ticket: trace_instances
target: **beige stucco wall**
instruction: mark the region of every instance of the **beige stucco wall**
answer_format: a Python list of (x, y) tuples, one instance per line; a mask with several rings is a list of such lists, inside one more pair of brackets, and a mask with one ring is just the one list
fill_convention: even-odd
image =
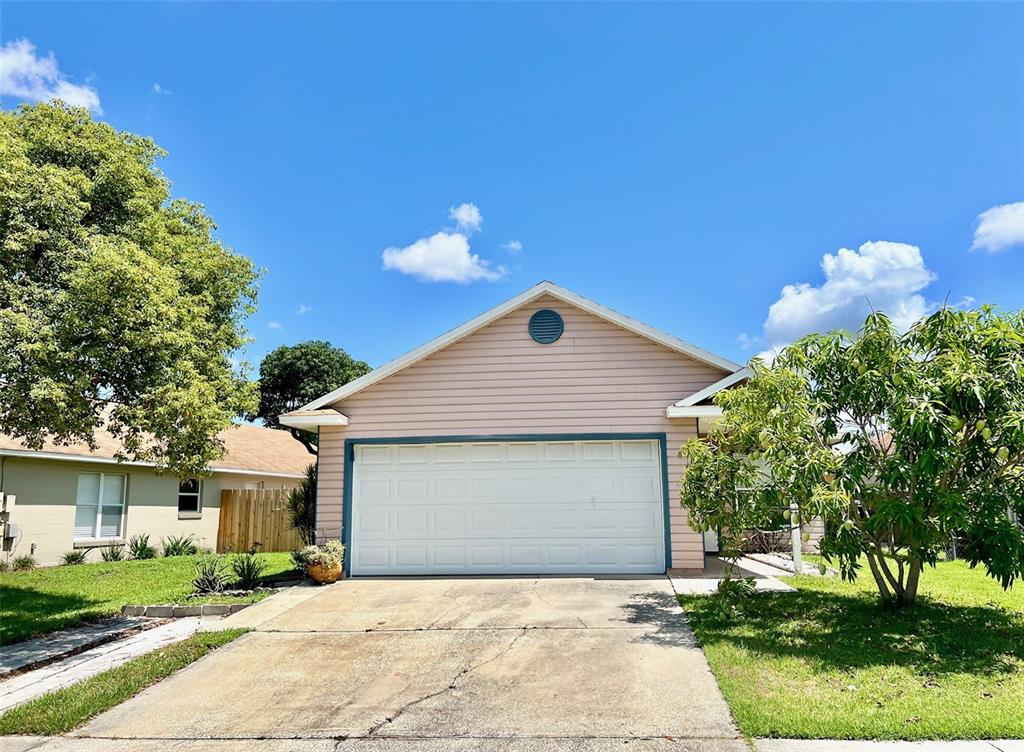
[[(726, 373), (648, 340), (546, 295), (456, 343), (333, 406), (351, 418), (348, 427), (322, 427), (320, 441), (317, 534), (333, 538), (341, 535), (345, 438), (512, 434), (597, 433), (667, 433), (671, 546), (673, 568), (703, 567), (703, 538), (690, 529), (678, 500), (683, 463), (677, 449), (696, 433), (696, 420), (666, 420), (665, 407), (721, 379)], [(531, 315), (541, 307), (559, 311), (565, 323), (565, 334), (555, 343), (542, 346), (531, 339), (526, 328)]]
[[(123, 539), (139, 533), (150, 534), (150, 543), (159, 546), (161, 537), (193, 535), (200, 547), (216, 547), (221, 489), (246, 488), (246, 483), (263, 482), (265, 488), (292, 488), (297, 481), (279, 477), (224, 473), (216, 473), (203, 480), (201, 516), (197, 519), (179, 519), (177, 507), (178, 479), (172, 475), (157, 475), (152, 469), (104, 463), (30, 459), (6, 456), (3, 460), (3, 491), (17, 496), (11, 520), (21, 527), (23, 535), (12, 555), (32, 554), (40, 565), (58, 564), (61, 556), (75, 546), (74, 535), (75, 504), (79, 474), (85, 472), (121, 473), (128, 476), (126, 502), (123, 518)], [(89, 549), (89, 560), (100, 560), (99, 549)]]

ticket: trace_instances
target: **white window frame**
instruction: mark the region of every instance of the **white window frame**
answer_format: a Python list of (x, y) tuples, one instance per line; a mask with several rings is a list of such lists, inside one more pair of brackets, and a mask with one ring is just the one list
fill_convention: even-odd
[[(179, 481), (179, 488), (177, 496), (177, 511), (179, 519), (196, 519), (201, 518), (203, 509), (202, 503), (204, 484), (203, 480), (199, 478), (188, 478), (183, 481)], [(194, 496), (196, 499), (196, 506), (195, 510), (182, 510), (180, 504), (182, 496)], [(183, 482), (194, 481), (197, 483), (197, 492), (182, 492), (181, 487)]]
[[(83, 475), (95, 475), (99, 477), (99, 482), (96, 509), (96, 513), (91, 536), (83, 537), (74, 536), (74, 541), (99, 541), (118, 540), (123, 539), (128, 481), (128, 475), (123, 473), (83, 472), (79, 472), (78, 479)], [(103, 503), (105, 478), (116, 476), (122, 477), (122, 488), (120, 508), (120, 519), (117, 533), (112, 536), (102, 536), (102, 514), (104, 507), (109, 508), (113, 505)], [(76, 497), (75, 506), (77, 515), (78, 502), (76, 485)]]

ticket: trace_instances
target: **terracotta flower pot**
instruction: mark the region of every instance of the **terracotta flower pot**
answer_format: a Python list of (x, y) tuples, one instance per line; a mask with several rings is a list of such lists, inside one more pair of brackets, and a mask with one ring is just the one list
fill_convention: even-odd
[(342, 566), (339, 564), (331, 567), (325, 567), (318, 565), (312, 565), (308, 567), (307, 572), (308, 576), (315, 582), (319, 584), (330, 584), (336, 582), (340, 577), (342, 573)]

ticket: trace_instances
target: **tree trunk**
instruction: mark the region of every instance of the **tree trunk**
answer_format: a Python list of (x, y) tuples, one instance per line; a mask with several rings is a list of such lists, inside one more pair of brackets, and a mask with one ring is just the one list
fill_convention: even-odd
[(913, 558), (905, 563), (898, 562), (898, 571), (895, 575), (883, 558), (885, 552), (875, 549), (870, 549), (864, 552), (880, 595), (885, 603), (896, 608), (903, 608), (913, 605), (916, 601), (920, 574), (922, 570), (922, 561)]
[(292, 436), (301, 443), (302, 443), (309, 453), (314, 456), (318, 456), (318, 446), (312, 442), (310, 433), (300, 429), (290, 428), (289, 430)]
[(864, 552), (880, 595), (885, 603), (891, 603), (895, 600), (893, 594), (881, 572), (878, 561), (876, 557), (878, 555), (873, 551), (869, 550)]
[(920, 575), (923, 568), (922, 562), (916, 559), (911, 559), (908, 563), (907, 577), (902, 596), (897, 604), (898, 607), (905, 607), (913, 605), (916, 601)]

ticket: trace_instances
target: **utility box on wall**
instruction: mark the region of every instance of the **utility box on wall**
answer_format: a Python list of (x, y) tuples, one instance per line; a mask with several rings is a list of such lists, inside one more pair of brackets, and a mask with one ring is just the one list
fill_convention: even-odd
[(9, 552), (12, 550), (16, 540), (21, 536), (21, 530), (11, 519), (16, 501), (16, 496), (12, 494), (5, 494), (0, 491), (0, 534), (2, 534), (2, 539), (0, 539), (0, 549), (5, 552)]

